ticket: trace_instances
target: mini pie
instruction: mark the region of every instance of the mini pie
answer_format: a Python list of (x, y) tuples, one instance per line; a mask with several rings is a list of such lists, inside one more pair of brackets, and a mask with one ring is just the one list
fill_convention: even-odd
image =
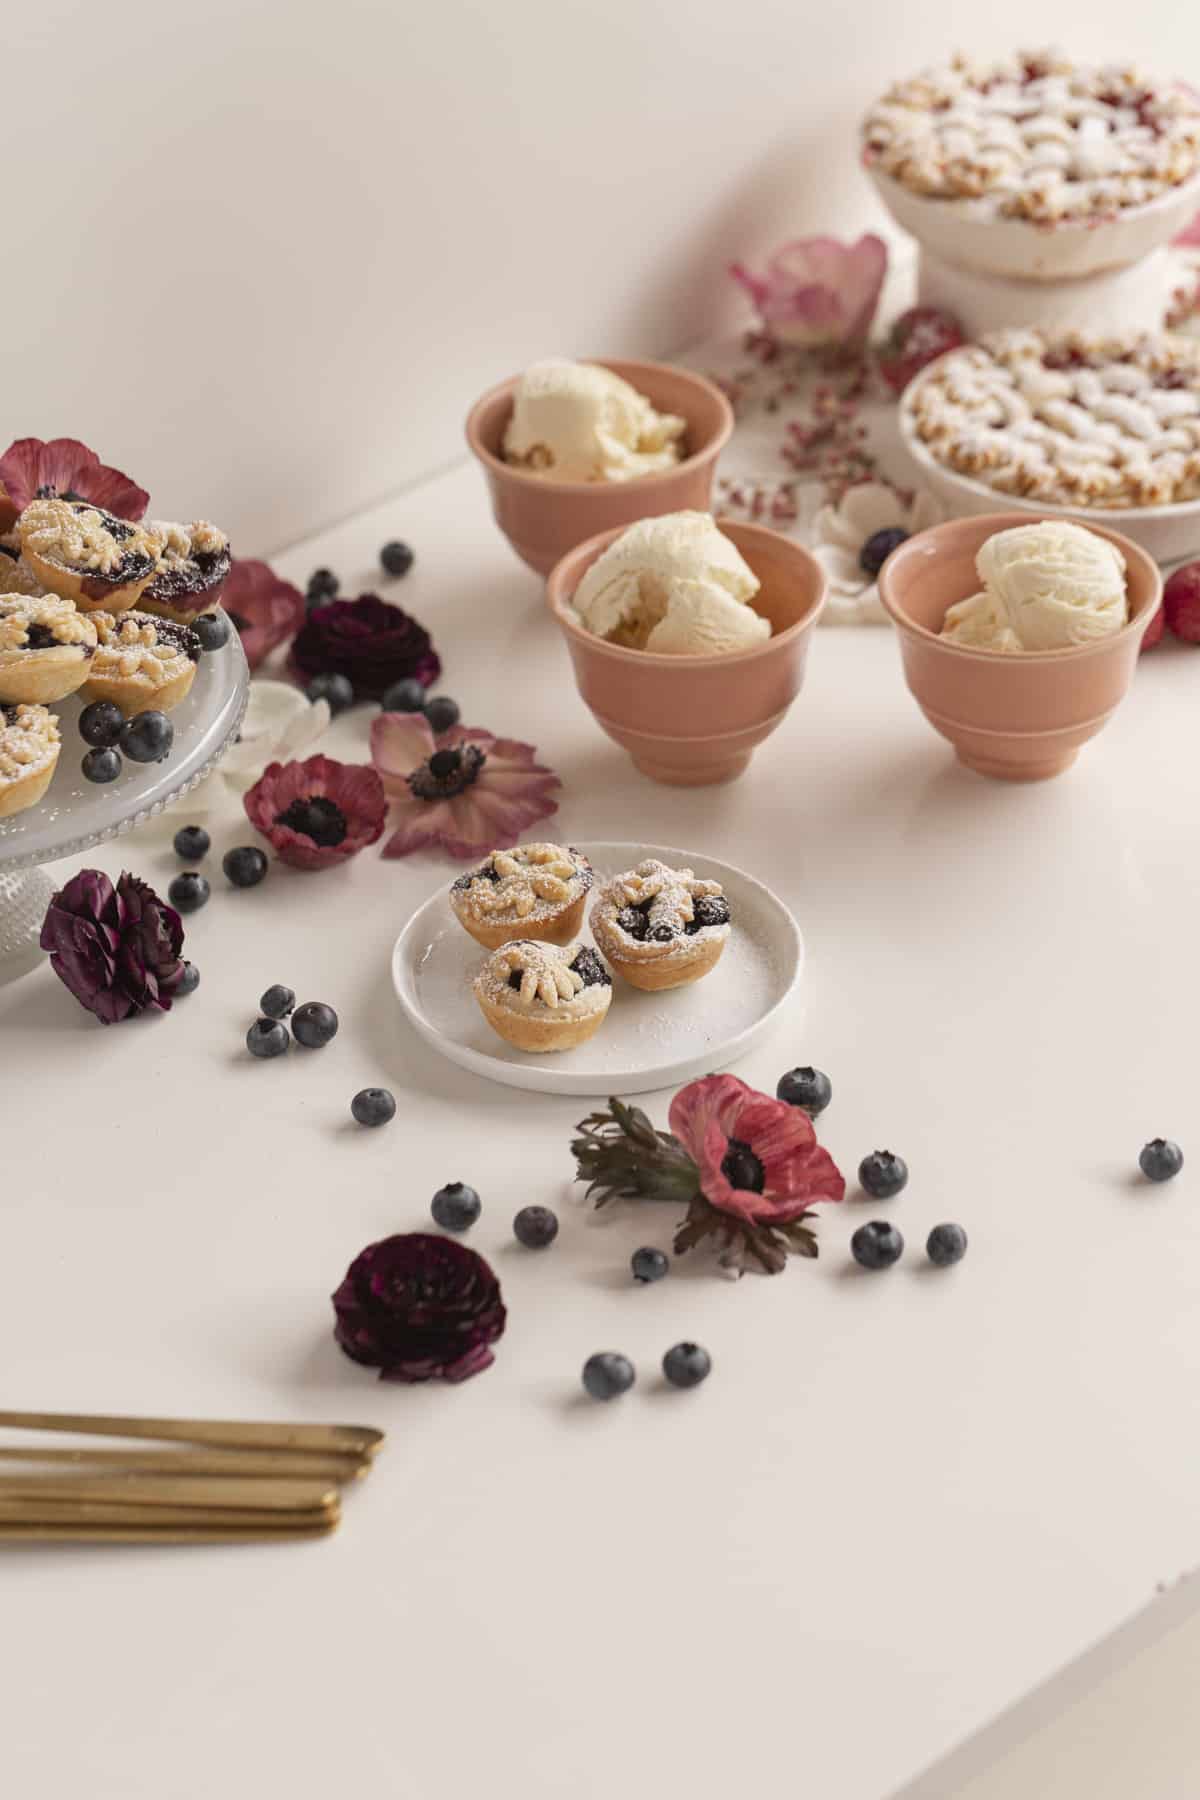
[(581, 927), (586, 897), (595, 877), (587, 858), (570, 848), (550, 843), (534, 843), (495, 853), (453, 882), (449, 896), (452, 912), (467, 932), (484, 947), (494, 950), (518, 938), (565, 944), (576, 937)]
[(78, 612), (73, 602), (53, 595), (33, 596), (0, 593), (0, 703), (23, 703), (34, 706), (59, 700), (78, 689), (87, 677), (97, 642), (97, 632), (93, 621)]
[(1054, 337), (1032, 330), (1007, 330), (945, 355), (911, 386), (903, 402), (909, 425), (928, 453), (946, 467), (996, 490), (1065, 506), (1115, 508), (1165, 505), (1200, 497), (1200, 343), (1161, 332), (1108, 338), (1079, 332)]
[(1066, 221), (1099, 225), (1178, 187), (1200, 171), (1200, 99), (1183, 85), (1155, 82), (1129, 66), (1085, 67), (1056, 52), (1018, 54), (996, 63), (978, 64), (963, 56), (893, 86), (871, 110), (862, 127), (865, 160), (920, 197), (958, 206), (971, 218), (1008, 218), (1050, 227)]
[(60, 739), (57, 719), (43, 705), (0, 705), (0, 818), (10, 817), (38, 803), (49, 787), (60, 754)]
[(508, 943), (489, 957), (474, 980), (473, 991), (484, 1018), (499, 1035), (516, 1048), (536, 1055), (569, 1050), (589, 1040), (603, 1023), (612, 999), (612, 980), (596, 951), (575, 941), (561, 947), (530, 939)]
[(75, 600), (83, 610), (103, 608), (112, 614), (130, 608), (159, 569), (163, 539), (143, 526), (126, 521), (84, 501), (48, 498), (33, 500), (17, 521), (17, 536), (23, 558), (39, 581), (52, 591)]
[(648, 859), (633, 869), (611, 879), (598, 893), (589, 920), (597, 945), (612, 967), (636, 988), (653, 991), (668, 990), (695, 982), (717, 965), (730, 933), (730, 910), (719, 882), (697, 879), (691, 869), (674, 869), (655, 859)]
[(218, 528), (206, 521), (196, 521), (188, 525), (154, 521), (149, 524), (149, 531), (161, 539), (164, 546), (158, 571), (140, 596), (141, 609), (186, 623), (214, 605), (231, 568), (231, 556), (227, 538)]
[(200, 652), (199, 640), (191, 629), (174, 621), (136, 611), (114, 616), (101, 612), (93, 615), (98, 641), (81, 697), (87, 702), (112, 701), (128, 716), (148, 710), (169, 711), (183, 700), (191, 688)]

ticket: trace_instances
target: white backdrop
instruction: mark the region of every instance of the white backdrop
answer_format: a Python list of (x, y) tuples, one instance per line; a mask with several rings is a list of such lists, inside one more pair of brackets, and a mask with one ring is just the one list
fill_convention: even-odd
[(727, 260), (812, 229), (856, 232), (877, 218), (855, 158), (855, 120), (881, 84), (960, 43), (980, 51), (1055, 39), (1080, 53), (1119, 54), (1200, 78), (1200, 27), (1177, 1), (1007, 0), (1003, 15), (942, 0), (791, 0), (526, 0), (375, 4), (368, 0), (114, 0), (86, 9), (73, 0), (13, 1), (4, 11), (5, 75), (0, 127), (7, 189), (3, 299), (3, 428), (8, 435), (78, 433), (153, 489), (156, 512), (216, 517), (246, 550), (270, 551), (459, 456), (461, 416), (478, 389), (542, 353), (667, 351), (734, 320), (737, 306), (722, 273)]

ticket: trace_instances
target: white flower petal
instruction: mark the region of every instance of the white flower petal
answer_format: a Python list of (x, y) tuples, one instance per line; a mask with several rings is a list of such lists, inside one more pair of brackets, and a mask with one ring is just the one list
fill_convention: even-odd
[(853, 595), (832, 593), (821, 618), (822, 624), (841, 627), (886, 625), (891, 622), (879, 598), (877, 585), (872, 584)]
[(850, 488), (843, 498), (840, 509), (840, 517), (846, 528), (857, 532), (859, 545), (879, 530), (906, 525), (905, 510), (896, 492), (882, 483), (868, 482)]
[(817, 513), (813, 526), (813, 539), (818, 544), (825, 544), (856, 552), (863, 540), (856, 526), (843, 519), (838, 509), (825, 505)]
[(845, 549), (829, 545), (818, 545), (813, 553), (824, 570), (834, 592), (855, 594), (867, 585), (867, 578), (861, 568), (857, 556)]

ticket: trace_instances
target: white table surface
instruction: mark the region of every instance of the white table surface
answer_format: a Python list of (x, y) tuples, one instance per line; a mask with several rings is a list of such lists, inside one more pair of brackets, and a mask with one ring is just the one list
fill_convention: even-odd
[[(740, 785), (685, 793), (642, 780), (582, 709), (535, 579), (514, 562), (490, 522), (477, 472), (465, 467), (279, 560), (295, 579), (328, 562), (356, 592), (385, 537), (407, 537), (419, 563), (392, 592), (431, 626), (466, 721), (530, 737), (565, 781), (556, 835), (694, 844), (746, 866), (789, 899), (806, 933), (810, 967), (790, 1027), (737, 1071), (765, 1089), (792, 1063), (817, 1062), (836, 1085), (820, 1131), (845, 1170), (885, 1144), (908, 1158), (910, 1189), (890, 1206), (910, 1253), (886, 1276), (857, 1273), (846, 1250), (854, 1226), (884, 1209), (853, 1199), (821, 1221), (821, 1261), (730, 1285), (693, 1260), (643, 1291), (626, 1274), (636, 1244), (668, 1241), (674, 1215), (651, 1207), (593, 1219), (572, 1200), (568, 1140), (581, 1103), (495, 1088), (438, 1060), (404, 1028), (388, 985), (388, 950), (411, 908), (451, 872), (431, 856), (390, 863), (368, 850), (341, 872), (273, 874), (249, 894), (225, 888), (219, 854), (254, 835), (235, 815), (214, 835), (212, 901), (187, 927), (202, 986), (168, 1017), (101, 1030), (44, 968), (0, 994), (5, 1072), (0, 1349), (8, 1405), (365, 1421), (387, 1428), (391, 1444), (332, 1541), (271, 1549), (5, 1552), (0, 1569), (10, 1667), (3, 1754), (6, 1792), (149, 1800), (371, 1792), (422, 1800), (810, 1793), (824, 1800), (879, 1800), (1150, 1598), (1200, 1553), (1193, 1416), (1200, 1375), (1200, 1217), (1192, 1172), (1156, 1191), (1136, 1179), (1137, 1149), (1156, 1132), (1188, 1139), (1195, 1113), (1194, 1017), (1200, 661), (1171, 646), (1146, 660), (1128, 704), (1070, 774), (1041, 787), (994, 786), (959, 769), (906, 694), (888, 631), (820, 632), (803, 696)], [(362, 1244), (427, 1222), (431, 1192), (452, 1177), (476, 1183), (486, 1208), (469, 1241), (496, 1262), (511, 1312), (493, 1369), (457, 1388), (382, 1386), (334, 1347), (328, 1295)], [(259, 992), (277, 980), (338, 1007), (343, 1029), (326, 1052), (257, 1065), (242, 1048)], [(579, 1366), (594, 1348), (622, 1348), (640, 1365), (639, 1387), (609, 1408), (580, 1397)], [(89, 860), (166, 885), (176, 865), (162, 835), (105, 845)], [(716, 1368), (698, 1393), (661, 1391), (657, 1359), (683, 1336), (706, 1343)], [(533, 1200), (560, 1208), (560, 1241), (540, 1257), (512, 1244), (511, 1214)], [(924, 1267), (923, 1236), (943, 1218), (968, 1227), (970, 1257), (949, 1274)], [(396, 1091), (397, 1121), (375, 1133), (351, 1125), (347, 1102), (368, 1082)], [(362, 759), (370, 712), (338, 720), (323, 748)]]

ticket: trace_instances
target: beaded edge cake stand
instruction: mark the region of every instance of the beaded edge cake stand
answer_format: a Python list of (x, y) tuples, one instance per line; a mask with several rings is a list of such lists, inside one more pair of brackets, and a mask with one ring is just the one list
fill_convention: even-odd
[(161, 765), (126, 764), (122, 776), (110, 787), (89, 786), (79, 771), (85, 747), (75, 727), (80, 705), (75, 698), (54, 705), (62, 730), (62, 750), (52, 785), (40, 805), (0, 823), (0, 986), (29, 971), (40, 959), (39, 936), (48, 903), (57, 885), (42, 866), (129, 832), (153, 817), (208, 776), (237, 736), (249, 699), (249, 671), (240, 641), (235, 634), (225, 648), (202, 657), (189, 697), (171, 714), (176, 733), (172, 755)]

